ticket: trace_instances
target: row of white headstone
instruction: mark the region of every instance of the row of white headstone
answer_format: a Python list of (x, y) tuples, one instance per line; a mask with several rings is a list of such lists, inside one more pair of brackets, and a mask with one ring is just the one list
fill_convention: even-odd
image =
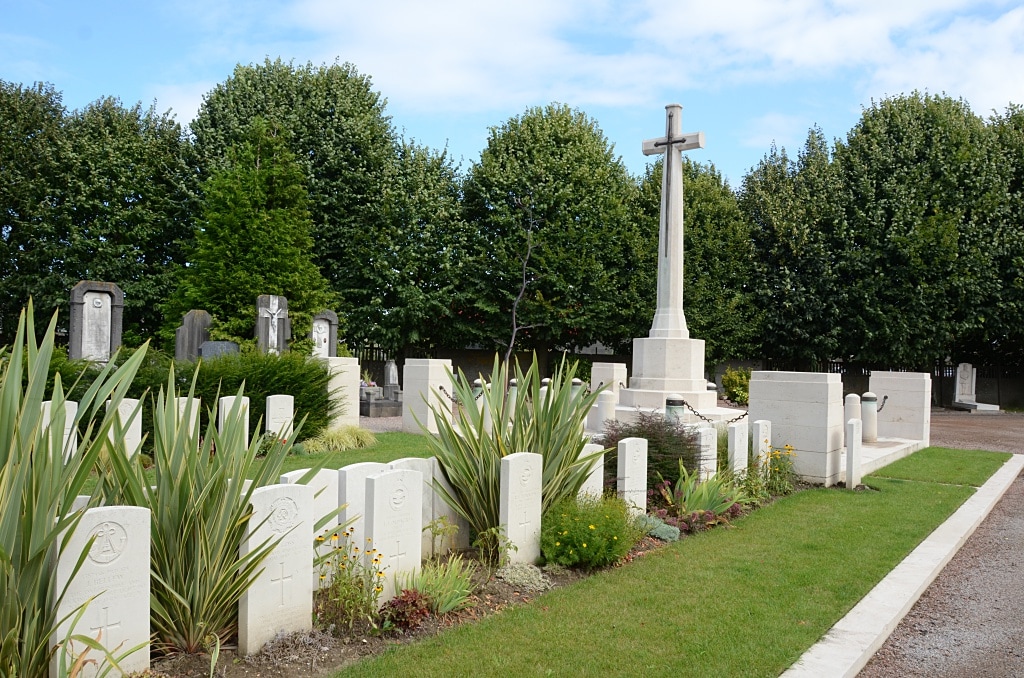
[[(117, 423), (126, 453), (132, 458), (142, 447), (142, 434), (141, 399), (122, 398), (117, 408)], [(266, 434), (288, 439), (292, 436), (294, 413), (294, 398), (290, 395), (272, 395), (267, 397), (264, 422)], [(78, 448), (78, 436), (75, 424), (78, 408), (77, 401), (63, 401), (64, 417), (62, 447), (65, 459)], [(198, 419), (201, 407), (201, 399), (181, 397), (176, 399), (179, 414), (189, 413), (189, 426), (195, 434), (198, 430)], [(235, 403), (237, 396), (228, 396), (219, 398), (218, 417), (218, 427), (222, 428)], [(249, 397), (243, 396), (239, 405), (245, 440), (249, 438), (248, 418)], [(52, 401), (43, 401), (42, 406), (42, 427), (50, 428), (54, 407)], [(118, 436), (118, 431), (112, 427), (107, 435), (112, 443)], [(112, 404), (107, 401), (108, 412)]]

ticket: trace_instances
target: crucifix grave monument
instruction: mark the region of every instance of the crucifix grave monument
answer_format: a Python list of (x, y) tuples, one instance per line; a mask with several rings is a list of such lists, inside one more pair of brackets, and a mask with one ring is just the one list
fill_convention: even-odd
[(702, 412), (717, 408), (717, 394), (708, 390), (704, 370), (705, 345), (703, 340), (690, 338), (683, 309), (684, 240), (684, 218), (682, 167), (682, 152), (705, 147), (704, 132), (683, 133), (681, 123), (682, 106), (670, 103), (666, 108), (666, 132), (664, 137), (643, 141), (644, 155), (664, 154), (659, 238), (656, 312), (648, 337), (633, 339), (633, 368), (629, 387), (619, 391), (619, 406), (629, 409), (662, 409), (668, 395), (678, 394), (694, 408)]

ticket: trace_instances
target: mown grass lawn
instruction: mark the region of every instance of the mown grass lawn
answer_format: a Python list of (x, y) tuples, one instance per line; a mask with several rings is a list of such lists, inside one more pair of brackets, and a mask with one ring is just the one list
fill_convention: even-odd
[(650, 672), (686, 676), (776, 676), (789, 666), (956, 508), (1010, 455), (928, 449), (863, 479), (869, 490), (812, 489), (787, 497), (734, 522), (731, 528), (713, 530), (648, 554), (634, 562), (542, 596), (529, 604), (357, 664), (336, 675), (494, 676), (521, 675), (590, 676), (631, 675)]

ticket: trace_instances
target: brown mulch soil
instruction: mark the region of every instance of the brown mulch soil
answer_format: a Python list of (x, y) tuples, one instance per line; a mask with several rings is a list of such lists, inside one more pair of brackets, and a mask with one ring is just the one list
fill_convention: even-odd
[[(215, 675), (230, 678), (248, 677), (277, 678), (327, 676), (362, 658), (384, 652), (391, 646), (412, 643), (461, 624), (475, 622), (514, 606), (527, 604), (542, 594), (519, 589), (491, 576), (481, 568), (477, 573), (476, 593), (471, 596), (472, 606), (462, 611), (451, 613), (441, 618), (430, 617), (417, 629), (401, 634), (377, 635), (366, 631), (343, 637), (337, 637), (321, 631), (293, 634), (275, 639), (258, 654), (244, 658), (238, 657), (233, 647), (222, 647)], [(210, 654), (182, 654), (154, 661), (149, 675), (155, 678), (207, 678), (210, 674), (211, 658)], [(543, 573), (553, 589), (563, 587), (590, 575), (585, 571), (557, 568)], [(629, 562), (665, 544), (653, 538), (645, 536), (622, 562)]]

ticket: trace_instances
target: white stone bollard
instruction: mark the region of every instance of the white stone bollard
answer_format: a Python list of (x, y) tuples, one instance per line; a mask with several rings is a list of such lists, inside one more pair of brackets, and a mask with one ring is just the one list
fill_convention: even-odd
[(878, 404), (876, 394), (869, 391), (863, 394), (861, 398), (862, 443), (877, 443), (878, 416)]
[(673, 393), (668, 396), (665, 401), (665, 420), (670, 422), (681, 423), (685, 420), (685, 413), (684, 400), (681, 395)]
[[(845, 396), (844, 401), (844, 420), (848, 422), (852, 419), (860, 419), (861, 413), (861, 404), (859, 395), (851, 393)], [(850, 442), (847, 437), (844, 441), (846, 446), (850, 446)]]
[(846, 432), (848, 442), (846, 450), (846, 489), (855, 489), (861, 482), (861, 451), (862, 421), (858, 419), (851, 419), (847, 421)]

